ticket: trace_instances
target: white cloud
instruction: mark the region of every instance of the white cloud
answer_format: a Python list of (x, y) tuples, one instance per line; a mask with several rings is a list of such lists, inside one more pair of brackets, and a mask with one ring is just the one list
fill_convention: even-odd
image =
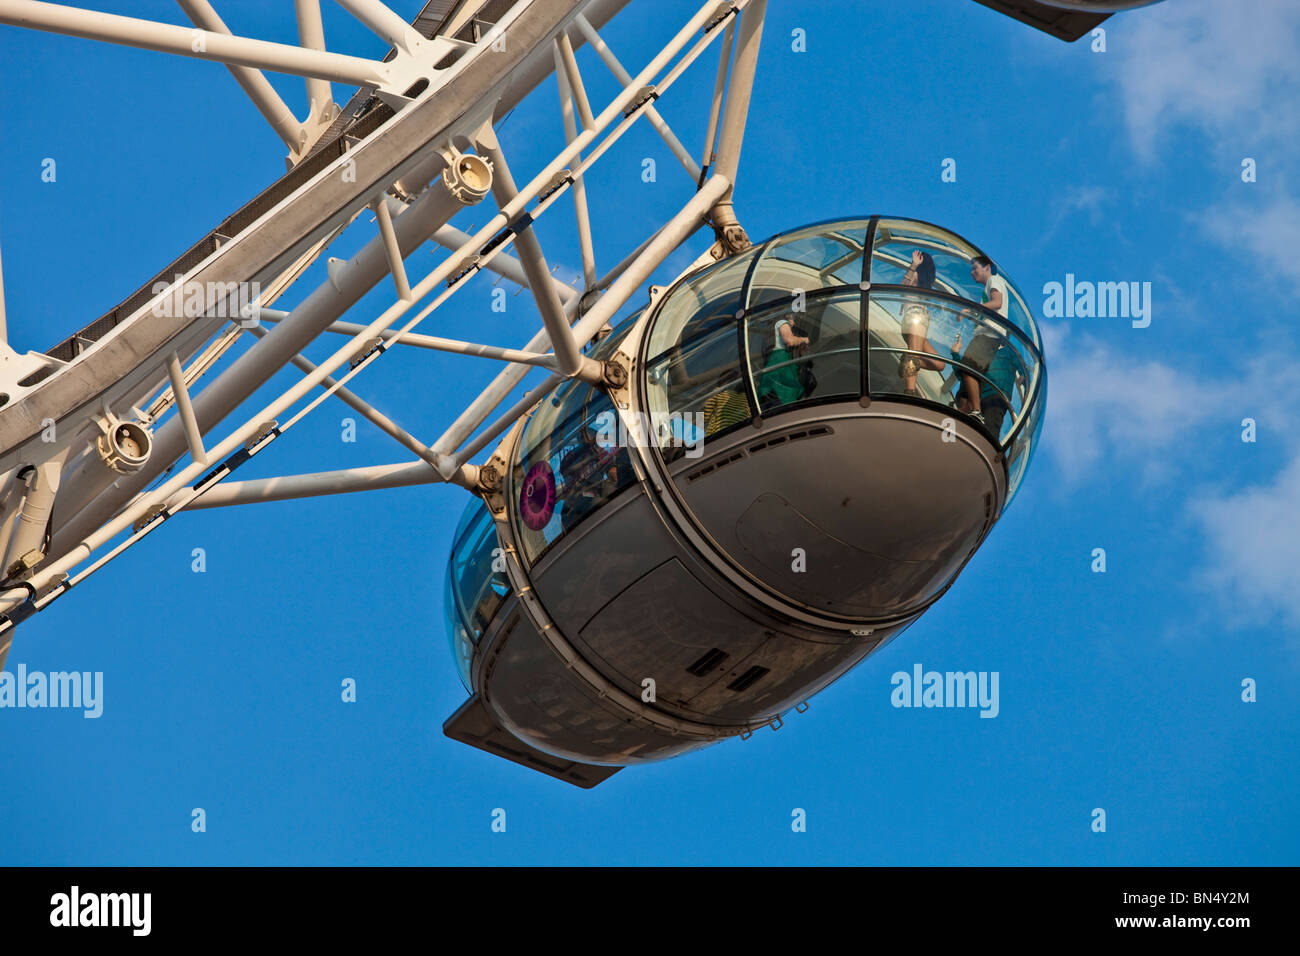
[[(1044, 452), (1062, 474), (1057, 484), (1064, 492), (1109, 473), (1113, 481), (1130, 482), (1135, 474), (1148, 485), (1189, 473), (1203, 483), (1185, 502), (1183, 511), (1202, 536), (1205, 557), (1199, 567), (1189, 561), (1188, 569), (1195, 581), (1229, 603), (1237, 623), (1268, 623), (1279, 617), (1290, 627), (1300, 627), (1300, 437), (1294, 429), (1294, 399), (1300, 392), (1300, 362), (1275, 355), (1255, 355), (1247, 362), (1234, 363), (1211, 376), (1194, 369), (1182, 369), (1073, 335), (1067, 327), (1057, 324), (1042, 327), (1049, 377)], [(1288, 446), (1289, 463), (1280, 471), (1252, 486), (1225, 489), (1213, 486), (1214, 475), (1204, 470), (1208, 448), (1194, 430), (1212, 415), (1222, 417), (1228, 412), (1234, 437), (1241, 418), (1255, 419), (1260, 442), (1279, 441)], [(1251, 454), (1262, 445), (1240, 445)]]
[[(1281, 618), (1290, 628), (1300, 627), (1300, 440), (1294, 433), (1294, 403), (1300, 395), (1300, 374), (1282, 304), (1278, 312), (1239, 317), (1252, 328), (1267, 330), (1268, 348), (1242, 354), (1239, 343), (1227, 346), (1210, 372), (1175, 368), (1167, 359), (1142, 359), (1147, 350), (1136, 334), (1131, 352), (1068, 335), (1064, 327), (1044, 329), (1049, 367), (1049, 404), (1044, 449), (1072, 485), (1109, 468), (1155, 480), (1173, 472), (1202, 476), (1203, 486), (1184, 503), (1185, 515), (1202, 534), (1206, 556), (1199, 570), (1189, 561), (1189, 575), (1231, 603), (1233, 620), (1257, 623)], [(1240, 269), (1244, 281), (1300, 279), (1300, 205), (1288, 181), (1297, 170), (1295, 144), (1300, 138), (1300, 5), (1295, 0), (1173, 0), (1113, 20), (1104, 70), (1110, 70), (1132, 148), (1145, 162), (1156, 163), (1165, 148), (1203, 152), (1207, 168), (1222, 171), (1224, 194), (1218, 203), (1189, 203), (1187, 222), (1228, 253), (1214, 268)], [(1188, 434), (1211, 415), (1224, 416), (1256, 418), (1261, 434), (1284, 443), (1289, 464), (1245, 489), (1215, 487), (1213, 474), (1205, 470), (1206, 448)], [(1258, 183), (1240, 181), (1241, 160), (1250, 157), (1256, 160)], [(1166, 283), (1177, 297), (1179, 284)]]
[(1186, 450), (1182, 442), (1188, 429), (1206, 418), (1216, 404), (1214, 386), (1191, 371), (1179, 370), (1159, 360), (1144, 358), (1136, 346), (1132, 353), (1119, 351), (1091, 340), (1072, 339), (1067, 327), (1057, 325), (1043, 326), (1044, 343), (1048, 364), (1048, 402), (1044, 448), (1058, 465), (1068, 486), (1084, 481), (1102, 464), (1120, 464), (1129, 474), (1135, 465), (1146, 480), (1154, 480), (1167, 471), (1174, 457)]
[[(1290, 192), (1289, 178), (1298, 171), (1294, 144), (1300, 139), (1300, 6), (1292, 0), (1177, 0), (1146, 8), (1122, 18), (1124, 33), (1116, 35), (1107, 56), (1115, 56), (1113, 75), (1131, 144), (1140, 157), (1152, 163), (1177, 130), (1201, 137), (1176, 148), (1203, 150), (1209, 165), (1220, 171), (1226, 198), (1209, 208), (1187, 207), (1187, 223), (1227, 251), (1231, 262), (1247, 270), (1251, 279), (1299, 281), (1300, 259), (1293, 252), (1300, 240), (1300, 201)], [(1248, 157), (1256, 160), (1258, 181), (1248, 184), (1240, 181), (1241, 161)]]
[(1108, 55), (1117, 59), (1116, 81), (1122, 95), (1125, 121), (1135, 149), (1146, 159), (1153, 159), (1161, 137), (1175, 127), (1187, 126), (1212, 136), (1217, 150), (1246, 157), (1260, 144), (1287, 149), (1300, 126), (1295, 104), (1300, 87), (1300, 5), (1291, 0), (1175, 0), (1138, 11), (1116, 22)]
[(1200, 452), (1188, 433), (1213, 417), (1254, 418), (1261, 428), (1292, 442), (1295, 398), (1300, 395), (1300, 364), (1285, 351), (1269, 354), (1247, 353), (1245, 361), (1231, 361), (1232, 351), (1212, 375), (1199, 367), (1180, 368), (1160, 359), (1148, 358), (1140, 329), (1132, 333), (1133, 349), (1121, 350), (1076, 333), (1063, 323), (1041, 324), (1048, 374), (1048, 403), (1043, 450), (1059, 467), (1067, 485), (1092, 479), (1101, 466), (1118, 465), (1129, 475), (1138, 466), (1144, 479), (1155, 480)]
[(1197, 216), (1201, 220), (1208, 235), (1230, 251), (1255, 274), (1260, 273), (1284, 277), (1292, 281), (1300, 280), (1300, 201), (1275, 189), (1267, 188), (1261, 184), (1249, 188), (1262, 191), (1253, 193), (1250, 201), (1238, 199), (1223, 203)]
[(1200, 576), (1232, 603), (1237, 619), (1254, 622), (1280, 615), (1289, 626), (1300, 628), (1300, 587), (1296, 586), (1300, 569), (1300, 454), (1296, 455), (1285, 469), (1270, 483), (1219, 496), (1206, 495), (1193, 500), (1188, 507), (1205, 535), (1210, 560)]
[(1068, 187), (1055, 202), (1052, 217), (1039, 232), (1033, 247), (1040, 250), (1058, 233), (1060, 229), (1078, 213), (1086, 213), (1088, 222), (1091, 227), (1096, 228), (1106, 221), (1103, 207), (1114, 199), (1111, 189), (1094, 185)]

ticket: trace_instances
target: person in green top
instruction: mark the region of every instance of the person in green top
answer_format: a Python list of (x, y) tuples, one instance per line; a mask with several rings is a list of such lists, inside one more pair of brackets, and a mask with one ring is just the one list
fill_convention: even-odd
[(800, 379), (798, 360), (805, 355), (810, 341), (807, 336), (799, 335), (789, 314), (777, 319), (774, 331), (774, 346), (764, 366), (766, 370), (760, 375), (756, 391), (764, 409), (793, 403), (805, 397), (805, 388)]

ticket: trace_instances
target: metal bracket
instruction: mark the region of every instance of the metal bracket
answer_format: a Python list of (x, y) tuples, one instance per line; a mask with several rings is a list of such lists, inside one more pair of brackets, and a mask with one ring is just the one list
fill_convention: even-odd
[(261, 442), (276, 429), (278, 428), (278, 421), (273, 419), (267, 422), (261, 423), (257, 429), (243, 445), (244, 449), (250, 451)]
[(161, 514), (167, 509), (165, 504), (160, 503), (152, 506), (132, 524), (132, 530), (133, 534), (138, 533), (145, 527), (151, 523)]
[(493, 454), (486, 463), (479, 468), (477, 487), (473, 490), (482, 498), (495, 520), (506, 520), (506, 501), (504, 496), (505, 472), (508, 465), (502, 454), (498, 451)]

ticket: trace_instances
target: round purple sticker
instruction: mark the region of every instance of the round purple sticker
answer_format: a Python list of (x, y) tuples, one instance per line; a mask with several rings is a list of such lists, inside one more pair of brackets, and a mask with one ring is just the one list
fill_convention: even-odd
[(550, 520), (554, 512), (556, 501), (556, 482), (554, 474), (547, 461), (539, 461), (530, 467), (524, 477), (520, 500), (520, 515), (526, 527), (535, 531), (542, 530)]

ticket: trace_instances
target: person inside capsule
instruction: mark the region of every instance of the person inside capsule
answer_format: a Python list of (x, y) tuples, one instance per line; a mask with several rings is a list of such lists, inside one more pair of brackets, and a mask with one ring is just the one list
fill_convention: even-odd
[(704, 427), (704, 434), (707, 438), (734, 425), (751, 420), (753, 416), (734, 366), (725, 369), (718, 375), (709, 398), (703, 403)]
[[(908, 347), (912, 352), (924, 352), (935, 355), (940, 355), (929, 341), (930, 314), (921, 296), (910, 300), (905, 300), (902, 311), (902, 331)], [(912, 397), (923, 397), (917, 386), (917, 375), (921, 369), (942, 371), (947, 364), (938, 358), (931, 359), (921, 355), (905, 354), (900, 363), (899, 373), (904, 380), (904, 395)], [(928, 253), (918, 249), (912, 251), (911, 264), (901, 281), (902, 285), (916, 287), (920, 289), (932, 289), (936, 278), (936, 267), (933, 257)]]
[(795, 326), (793, 313), (786, 313), (777, 317), (769, 353), (758, 381), (757, 390), (760, 406), (764, 410), (797, 402), (809, 392), (806, 366), (801, 366), (799, 360), (806, 355), (810, 339), (802, 330)]
[[(1004, 319), (1008, 317), (1009, 293), (1006, 282), (988, 257), (979, 255), (972, 260), (971, 278), (983, 287), (982, 304), (1001, 315)], [(972, 314), (976, 329), (969, 344), (961, 358), (963, 362), (981, 373), (987, 374), (991, 362), (1001, 343), (999, 337), (983, 329), (982, 318)], [(981, 381), (975, 376), (963, 371), (955, 405), (959, 410), (970, 414), (979, 421), (986, 424), (982, 411)], [(961, 350), (961, 337), (959, 333), (952, 350), (955, 358)]]

